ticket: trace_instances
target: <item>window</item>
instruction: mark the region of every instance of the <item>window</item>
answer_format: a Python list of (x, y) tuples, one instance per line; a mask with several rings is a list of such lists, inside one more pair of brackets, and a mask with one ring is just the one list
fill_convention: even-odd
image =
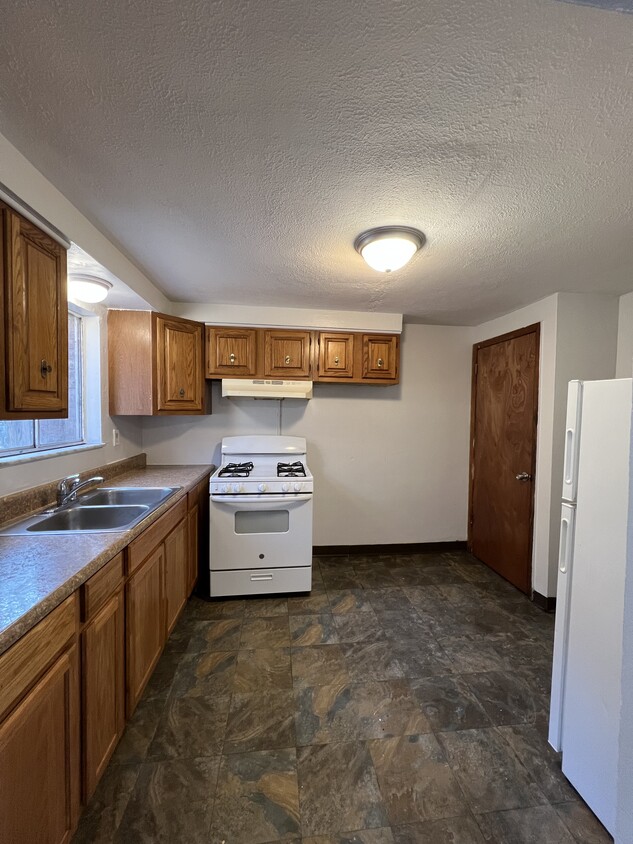
[(76, 446), (86, 443), (86, 430), (84, 388), (84, 330), (83, 319), (79, 314), (69, 311), (68, 318), (69, 341), (68, 346), (68, 387), (69, 411), (68, 418), (38, 420), (0, 421), (0, 457), (13, 456)]

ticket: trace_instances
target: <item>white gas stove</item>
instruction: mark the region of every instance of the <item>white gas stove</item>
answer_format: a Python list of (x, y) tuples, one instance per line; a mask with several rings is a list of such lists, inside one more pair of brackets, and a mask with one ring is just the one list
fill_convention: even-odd
[(222, 463), (210, 478), (210, 593), (212, 597), (283, 592), (308, 592), (311, 588), (313, 478), (306, 462), (306, 441), (302, 437), (272, 436), (225, 437), (222, 442)]

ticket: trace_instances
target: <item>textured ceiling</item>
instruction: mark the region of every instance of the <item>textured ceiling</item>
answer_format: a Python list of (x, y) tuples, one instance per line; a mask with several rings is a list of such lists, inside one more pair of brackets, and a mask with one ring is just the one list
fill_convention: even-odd
[[(317, 3), (300, 0), (152, 0), (25, 0), (4, 5), (0, 33), (0, 129), (62, 192), (137, 263), (172, 300), (399, 312), (431, 322), (475, 323), (558, 290), (624, 292), (633, 289), (632, 207), (633, 203), (633, 15), (548, 0), (509, 4), (506, 0), (321, 0)], [(428, 244), (406, 269), (386, 277), (367, 268), (351, 246), (363, 228), (393, 223), (417, 226), (427, 234)]]

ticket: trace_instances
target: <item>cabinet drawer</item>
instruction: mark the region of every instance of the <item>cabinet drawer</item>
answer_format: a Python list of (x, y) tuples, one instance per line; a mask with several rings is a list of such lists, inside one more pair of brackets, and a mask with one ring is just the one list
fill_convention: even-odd
[(127, 561), (128, 569), (130, 575), (156, 547), (186, 515), (187, 507), (187, 498), (185, 497), (162, 516), (152, 525), (146, 529), (143, 533), (130, 543), (127, 550), (128, 557)]
[(52, 661), (77, 634), (77, 612), (76, 593), (74, 593), (10, 648), (0, 658), (0, 718), (12, 708)]
[(81, 612), (81, 620), (86, 621), (95, 614), (100, 607), (113, 593), (121, 581), (124, 575), (123, 562), (123, 553), (121, 552), (111, 560), (82, 586), (80, 594)]

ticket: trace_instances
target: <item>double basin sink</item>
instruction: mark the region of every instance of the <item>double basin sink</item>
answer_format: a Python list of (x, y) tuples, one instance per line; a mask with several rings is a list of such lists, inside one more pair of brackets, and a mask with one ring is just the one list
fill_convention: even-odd
[(134, 487), (106, 488), (102, 487), (52, 511), (48, 510), (1, 531), (1, 535), (63, 534), (77, 532), (99, 533), (104, 532), (124, 531), (134, 526), (182, 487)]

